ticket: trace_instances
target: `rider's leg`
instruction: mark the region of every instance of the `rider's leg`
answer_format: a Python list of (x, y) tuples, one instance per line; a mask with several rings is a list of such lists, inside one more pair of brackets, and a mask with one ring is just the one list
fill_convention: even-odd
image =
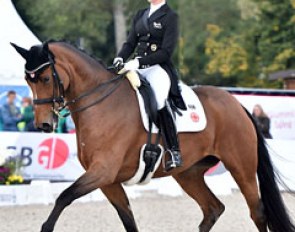
[(169, 93), (171, 85), (171, 82), (169, 77), (165, 70), (159, 65), (154, 65), (150, 67), (145, 69), (139, 69), (138, 72), (144, 76), (146, 80), (150, 83), (152, 89), (153, 89), (157, 103), (157, 108), (158, 110), (162, 109), (165, 105), (165, 103)]
[(156, 98), (160, 124), (163, 137), (165, 144), (169, 157), (168, 161), (166, 163), (165, 169), (168, 171), (175, 167), (179, 167), (182, 163), (177, 136), (176, 126), (175, 125), (173, 116), (171, 111), (166, 103), (171, 86), (171, 82), (169, 77), (165, 70), (159, 65), (155, 65), (150, 68), (138, 70), (147, 80), (150, 84), (154, 92)]
[(167, 150), (168, 155), (171, 157), (166, 163), (165, 168), (167, 172), (173, 168), (182, 166), (181, 152), (180, 154), (179, 144), (178, 140), (176, 127), (172, 113), (172, 112), (168, 104), (158, 111), (160, 124), (163, 138), (164, 139)]

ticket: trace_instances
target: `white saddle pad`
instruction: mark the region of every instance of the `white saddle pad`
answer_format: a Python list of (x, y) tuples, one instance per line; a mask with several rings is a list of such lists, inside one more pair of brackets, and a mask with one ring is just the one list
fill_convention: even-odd
[[(207, 122), (204, 110), (202, 105), (199, 99), (193, 90), (188, 86), (180, 82), (180, 87), (182, 90), (181, 94), (182, 94), (185, 103), (188, 109), (185, 111), (180, 110), (183, 116), (176, 115), (176, 126), (178, 132), (198, 132), (203, 130), (206, 126)], [(142, 120), (145, 128), (148, 132), (148, 118), (145, 110), (143, 98), (142, 97), (138, 90), (136, 90), (137, 95), (139, 103)], [(157, 133), (158, 129), (154, 124), (152, 128), (152, 133)]]

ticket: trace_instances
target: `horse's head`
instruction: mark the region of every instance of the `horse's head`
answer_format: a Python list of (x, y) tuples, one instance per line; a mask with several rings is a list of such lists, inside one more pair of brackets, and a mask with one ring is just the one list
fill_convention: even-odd
[(55, 129), (58, 119), (57, 115), (59, 110), (64, 104), (64, 93), (69, 85), (69, 80), (64, 69), (56, 61), (53, 53), (49, 50), (48, 43), (43, 43), (45, 44), (31, 47), (29, 51), (14, 44), (11, 44), (21, 56), (26, 60), (25, 69), (25, 78), (33, 93), (35, 109), (35, 126), (46, 132), (51, 132)]

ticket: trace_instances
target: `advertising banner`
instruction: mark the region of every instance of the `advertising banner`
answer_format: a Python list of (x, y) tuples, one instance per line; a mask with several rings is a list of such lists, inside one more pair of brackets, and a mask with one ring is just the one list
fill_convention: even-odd
[(265, 113), (269, 116), (270, 120), (270, 132), (274, 139), (295, 139), (295, 97), (289, 96), (272, 96), (250, 95), (242, 95), (234, 94), (238, 101), (251, 113), (252, 113), (254, 106), (257, 104), (261, 105)]
[(6, 148), (16, 155), (20, 155), (23, 160), (23, 164), (22, 173), (25, 179), (29, 180), (34, 179), (45, 179), (59, 181), (74, 180), (82, 174), (83, 170), (77, 158), (76, 136), (73, 134), (62, 134), (28, 133), (5, 132), (1, 132), (0, 135), (1, 146)]
[[(72, 181), (76, 180), (84, 171), (79, 162), (77, 156), (76, 138), (75, 134), (61, 134), (29, 133), (5, 132), (1, 132), (0, 135), (1, 146), (9, 149), (15, 155), (19, 155), (22, 157), (24, 166), (22, 169), (22, 173), (25, 179), (30, 180)], [(267, 140), (268, 147), (273, 163), (282, 175), (283, 179), (291, 189), (295, 191), (295, 159), (294, 140), (273, 140)], [(228, 173), (228, 172), (221, 162), (213, 168), (209, 170), (206, 174), (207, 177), (217, 177)]]

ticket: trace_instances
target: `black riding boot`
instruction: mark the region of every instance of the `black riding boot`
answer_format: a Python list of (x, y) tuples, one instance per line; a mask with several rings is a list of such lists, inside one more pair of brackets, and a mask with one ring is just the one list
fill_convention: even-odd
[(167, 150), (166, 151), (169, 155), (169, 159), (170, 160), (166, 161), (165, 168), (166, 171), (169, 171), (174, 168), (182, 166), (182, 161), (179, 146), (176, 128), (173, 116), (172, 117), (172, 112), (170, 112), (166, 105), (165, 107), (158, 111), (159, 115), (159, 119), (161, 130), (165, 145)]

